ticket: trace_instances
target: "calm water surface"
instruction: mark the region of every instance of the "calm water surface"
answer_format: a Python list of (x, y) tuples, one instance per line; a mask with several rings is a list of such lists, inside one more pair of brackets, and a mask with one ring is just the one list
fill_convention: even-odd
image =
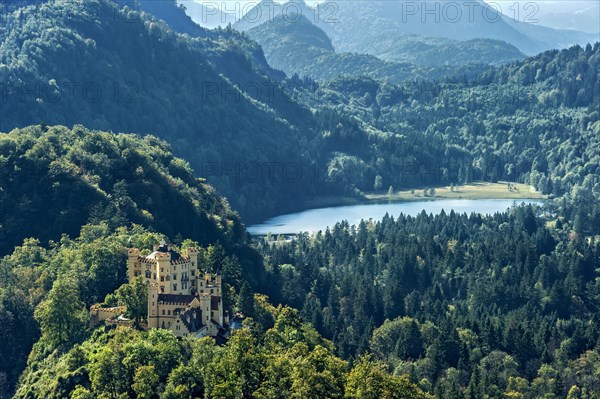
[(301, 232), (315, 232), (334, 226), (338, 221), (347, 220), (351, 226), (357, 224), (362, 220), (381, 220), (387, 214), (396, 217), (402, 214), (414, 216), (424, 210), (428, 213), (438, 214), (443, 210), (448, 213), (452, 210), (461, 213), (477, 213), (490, 215), (505, 211), (514, 205), (527, 204), (543, 204), (543, 201), (533, 200), (505, 200), (484, 199), (480, 200), (443, 200), (362, 204), (313, 209), (295, 213), (278, 216), (268, 220), (261, 224), (250, 226), (247, 230), (254, 235), (263, 235), (268, 233), (277, 234), (295, 234)]

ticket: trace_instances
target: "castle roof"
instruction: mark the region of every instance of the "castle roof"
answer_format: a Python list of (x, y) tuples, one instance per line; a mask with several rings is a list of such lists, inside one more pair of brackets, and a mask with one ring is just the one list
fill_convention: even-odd
[(162, 303), (177, 304), (182, 304), (187, 306), (189, 304), (197, 297), (193, 295), (171, 294), (158, 294), (157, 302)]
[(145, 262), (158, 260), (160, 258), (164, 258), (167, 254), (170, 255), (170, 259), (172, 263), (175, 262), (189, 261), (189, 259), (185, 258), (178, 252), (174, 250), (169, 248), (167, 244), (162, 244), (157, 246), (153, 252), (145, 257), (141, 257), (141, 261), (147, 261)]
[(198, 308), (192, 308), (181, 314), (179, 316), (180, 319), (189, 331), (193, 333), (197, 332), (201, 330), (203, 326), (202, 317), (202, 311)]

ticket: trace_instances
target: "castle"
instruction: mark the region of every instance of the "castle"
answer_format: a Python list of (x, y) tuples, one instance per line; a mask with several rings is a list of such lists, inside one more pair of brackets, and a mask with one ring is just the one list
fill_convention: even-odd
[(149, 256), (141, 256), (139, 249), (129, 249), (127, 263), (129, 283), (139, 276), (143, 276), (148, 284), (148, 313), (147, 328), (160, 328), (170, 330), (178, 337), (198, 337), (211, 336), (216, 337), (223, 334), (228, 319), (223, 308), (221, 276), (207, 273), (203, 274), (199, 270), (198, 251), (194, 249), (188, 249), (185, 257), (166, 245), (154, 246), (154, 250)]

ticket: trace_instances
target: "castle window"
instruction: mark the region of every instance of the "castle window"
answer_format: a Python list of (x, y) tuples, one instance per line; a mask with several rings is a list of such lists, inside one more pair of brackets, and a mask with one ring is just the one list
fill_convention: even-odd
[(161, 293), (164, 293), (164, 286), (161, 286), (160, 289), (161, 289)]
[(192, 277), (193, 276), (195, 276), (195, 272), (193, 269), (191, 272)]
[(177, 291), (177, 284), (174, 284), (173, 286), (173, 290), (176, 291)]
[(161, 276), (161, 277), (160, 281), (163, 282), (164, 282), (164, 276)]
[(171, 310), (168, 310), (168, 315), (171, 315)]
[(146, 278), (149, 278), (147, 279), (151, 278), (151, 274), (152, 275), (150, 271), (146, 271)]
[(177, 280), (177, 274), (173, 274), (173, 280)]
[(162, 311), (162, 315), (165, 315), (165, 311), (164, 308)]

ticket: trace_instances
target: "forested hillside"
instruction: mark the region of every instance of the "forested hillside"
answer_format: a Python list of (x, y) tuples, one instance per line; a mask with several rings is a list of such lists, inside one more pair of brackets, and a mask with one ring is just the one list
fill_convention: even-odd
[[(600, 399), (600, 43), (548, 51), (524, 60), (522, 54), (585, 40), (590, 36), (508, 21), (428, 24), (400, 23), (405, 2), (340, 2), (337, 24), (328, 23), (326, 3), (313, 10), (298, 0), (301, 19), (242, 20), (233, 27), (211, 30), (200, 27), (175, 0), (41, 0), (0, 4), (0, 398), (293, 399)], [(365, 194), (450, 186), (452, 191), (471, 181), (527, 183), (551, 198), (542, 206), (521, 206), (493, 216), (447, 212), (371, 220), (352, 227), (343, 221), (321, 233), (250, 239), (242, 221), (249, 222), (321, 201), (365, 198)], [(229, 330), (222, 313), (218, 339), (178, 339), (168, 330), (140, 331), (150, 306), (145, 279), (127, 281), (127, 252), (134, 246), (145, 256), (163, 241), (180, 254), (196, 248), (200, 273), (219, 273), (224, 281), (213, 298), (240, 324)], [(91, 305), (121, 308), (129, 328), (90, 325)], [(254, 10), (275, 18), (286, 6), (264, 0)], [(205, 311), (215, 312), (211, 295)]]
[[(0, 132), (39, 123), (70, 125), (80, 123), (89, 128), (156, 135), (169, 141), (176, 154), (186, 157), (199, 175), (206, 176), (243, 210), (259, 213), (269, 208), (275, 210), (292, 200), (311, 195), (306, 184), (286, 184), (281, 165), (269, 179), (266, 171), (254, 179), (247, 178), (247, 165), (281, 164), (292, 163), (308, 168), (312, 162), (307, 153), (314, 133), (302, 107), (286, 99), (276, 83), (269, 78), (266, 63), (260, 64), (261, 48), (236, 34), (207, 33), (206, 37), (193, 38), (177, 34), (153, 16), (128, 9), (119, 9), (115, 3), (105, 0), (78, 2), (53, 0), (42, 4), (26, 6), (3, 15), (3, 23), (0, 27), (0, 79), (3, 83), (2, 92)], [(209, 31), (196, 27), (200, 33)]]
[[(1, 239), (0, 278), (0, 336), (4, 337), (0, 350), (0, 397), (4, 398), (12, 389), (25, 365), (31, 347), (42, 333), (38, 350), (47, 355), (57, 349), (59, 355), (89, 336), (87, 309), (120, 287), (126, 280), (126, 249), (131, 246), (146, 250), (165, 239), (181, 247), (199, 246), (205, 270), (221, 270), (226, 281), (224, 302), (231, 311), (238, 301), (238, 295), (244, 282), (256, 285), (261, 273), (260, 256), (247, 245), (246, 232), (238, 216), (210, 185), (194, 177), (187, 162), (173, 156), (168, 144), (152, 136), (141, 137), (88, 130), (78, 125), (74, 128), (35, 126), (0, 135), (0, 235)], [(41, 315), (47, 301), (57, 304), (47, 316)]]
[[(64, 353), (53, 352), (44, 360), (38, 352), (30, 360), (30, 367), (15, 398), (108, 398), (119, 397), (181, 399), (206, 398), (287, 398), (335, 398), (362, 399), (367, 394), (378, 398), (401, 399), (432, 399), (404, 377), (395, 377), (387, 373), (384, 364), (363, 358), (352, 367), (334, 355), (330, 343), (322, 339), (312, 327), (301, 320), (297, 311), (287, 308), (272, 308), (263, 297), (258, 297), (256, 307), (263, 317), (262, 322), (249, 321), (247, 328), (237, 332), (224, 346), (217, 346), (212, 338), (177, 340), (170, 331), (158, 330), (141, 332), (130, 329), (119, 329), (105, 333), (97, 329), (88, 340)], [(46, 367), (36, 367), (43, 362)]]
[[(598, 266), (600, 251), (600, 218), (599, 195), (578, 191), (565, 198), (561, 209), (541, 211), (532, 207), (515, 208), (508, 213), (487, 217), (443, 213), (436, 217), (423, 213), (416, 217), (386, 217), (380, 222), (364, 222), (357, 226), (340, 223), (330, 230), (292, 241), (260, 244), (271, 278), (268, 292), (275, 298), (302, 310), (302, 315), (335, 344), (342, 358), (369, 352), (386, 363), (398, 375), (408, 374), (413, 382), (440, 398), (491, 398), (508, 397), (531, 398), (598, 398), (600, 384), (598, 343), (600, 338), (600, 276)], [(557, 212), (561, 217), (547, 217)]]
[(220, 242), (227, 244), (244, 241), (245, 233), (238, 216), (220, 196), (200, 179), (195, 178), (187, 162), (173, 156), (168, 144), (152, 136), (141, 138), (131, 135), (119, 135), (89, 130), (78, 125), (72, 130), (62, 127), (37, 126), (24, 129), (17, 129), (0, 137), (0, 254), (5, 254), (28, 237), (35, 237), (45, 244), (50, 240), (58, 241), (63, 233), (74, 237), (86, 222), (107, 221), (112, 228), (134, 223), (156, 229), (172, 237), (181, 234), (205, 244)]

